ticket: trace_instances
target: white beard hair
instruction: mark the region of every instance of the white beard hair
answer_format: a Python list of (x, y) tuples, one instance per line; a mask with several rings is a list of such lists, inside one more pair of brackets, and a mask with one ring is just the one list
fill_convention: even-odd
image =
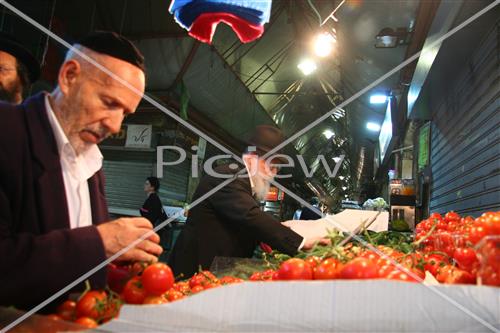
[(258, 173), (253, 176), (252, 180), (254, 184), (254, 188), (255, 196), (257, 200), (262, 201), (266, 198), (267, 193), (269, 192), (270, 186), (270, 182), (274, 177), (267, 179)]

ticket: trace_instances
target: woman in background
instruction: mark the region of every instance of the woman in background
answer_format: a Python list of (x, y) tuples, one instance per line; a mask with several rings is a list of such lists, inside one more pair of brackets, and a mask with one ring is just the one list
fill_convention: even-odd
[(142, 207), (140, 210), (141, 216), (146, 218), (155, 226), (162, 222), (166, 217), (165, 213), (164, 213), (161, 201), (157, 193), (159, 189), (160, 185), (158, 177), (148, 177), (144, 185), (144, 190), (148, 196)]

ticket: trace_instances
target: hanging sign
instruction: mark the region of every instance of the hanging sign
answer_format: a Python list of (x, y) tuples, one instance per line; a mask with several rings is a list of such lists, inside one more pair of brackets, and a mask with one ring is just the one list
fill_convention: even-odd
[(127, 127), (127, 136), (126, 140), (125, 147), (136, 148), (151, 148), (152, 129), (152, 125), (133, 125), (129, 124)]

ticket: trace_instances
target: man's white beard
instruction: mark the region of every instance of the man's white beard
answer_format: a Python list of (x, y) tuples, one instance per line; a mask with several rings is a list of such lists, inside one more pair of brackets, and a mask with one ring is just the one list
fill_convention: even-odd
[(254, 188), (255, 196), (257, 200), (262, 201), (266, 198), (267, 193), (269, 192), (270, 186), (270, 182), (274, 177), (267, 178), (267, 177), (261, 175), (257, 172), (252, 178), (253, 184), (254, 184)]

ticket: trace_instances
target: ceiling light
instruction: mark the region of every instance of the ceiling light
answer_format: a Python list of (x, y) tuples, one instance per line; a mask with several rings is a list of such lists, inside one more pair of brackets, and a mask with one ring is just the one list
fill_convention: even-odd
[(379, 130), (380, 132), (380, 128), (381, 128), (379, 124), (373, 122), (369, 122), (366, 124), (366, 128), (372, 131), (378, 132)]
[(379, 94), (375, 94), (370, 96), (370, 104), (382, 104), (386, 102), (387, 100), (387, 96), (385, 95)]
[(326, 138), (327, 140), (331, 139), (334, 135), (334, 132), (332, 130), (328, 129), (324, 131), (323, 134)]
[(333, 45), (336, 41), (335, 38), (329, 33), (325, 32), (320, 34), (315, 38), (314, 43), (314, 51), (317, 56), (321, 57), (325, 57), (329, 55), (332, 51), (333, 49)]
[(344, 180), (346, 178), (343, 176), (339, 176), (340, 181), (341, 180)]
[(375, 38), (376, 40), (375, 47), (378, 48), (389, 48), (396, 47), (398, 43), (398, 37), (394, 30), (390, 28), (384, 28), (379, 32)]
[(309, 75), (314, 72), (317, 68), (316, 64), (313, 60), (309, 59), (304, 59), (299, 63), (297, 67), (301, 70), (304, 75)]

